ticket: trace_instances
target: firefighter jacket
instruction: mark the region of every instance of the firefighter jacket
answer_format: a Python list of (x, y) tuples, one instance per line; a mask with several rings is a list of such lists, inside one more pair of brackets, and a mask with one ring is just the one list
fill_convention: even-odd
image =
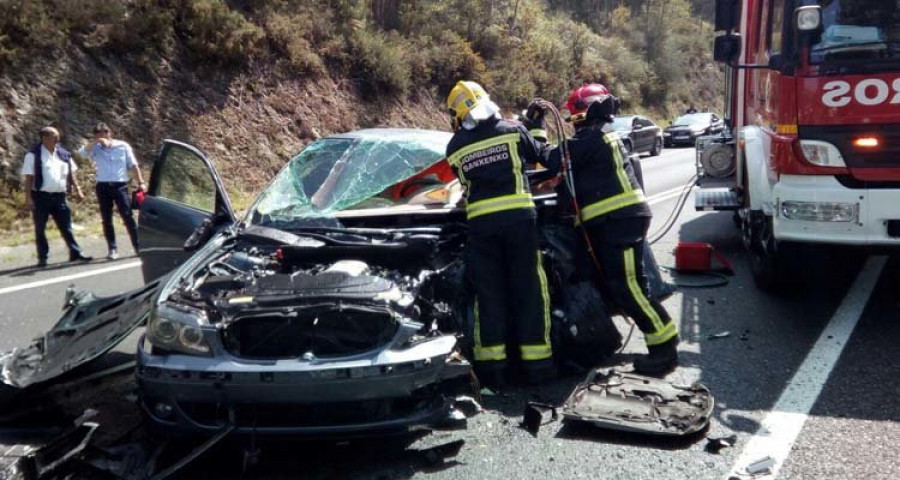
[(461, 129), (454, 134), (447, 147), (447, 158), (466, 190), (465, 196), (467, 217), (470, 228), (480, 230), (501, 228), (521, 220), (535, 218), (536, 214), (525, 169), (526, 165), (532, 165), (542, 160), (543, 147), (535, 141), (522, 124), (499, 119), (488, 119), (470, 130)]
[[(615, 132), (604, 132), (601, 124), (578, 129), (573, 137), (568, 140), (575, 194), (585, 223), (602, 221), (607, 218), (651, 217), (652, 215), (641, 188), (635, 176), (633, 164), (627, 158), (623, 144)], [(562, 165), (561, 153), (558, 147), (549, 152), (546, 165), (552, 171), (560, 172)], [(561, 202), (571, 203), (571, 198), (565, 183), (561, 182), (558, 188)], [(576, 225), (580, 221), (576, 217)]]

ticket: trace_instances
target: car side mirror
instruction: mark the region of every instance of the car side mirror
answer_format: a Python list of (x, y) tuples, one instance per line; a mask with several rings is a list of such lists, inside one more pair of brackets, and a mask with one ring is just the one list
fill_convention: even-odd
[(714, 43), (714, 61), (721, 63), (733, 63), (737, 61), (740, 55), (741, 45), (741, 36), (736, 33), (729, 33), (727, 34), (716, 37)]

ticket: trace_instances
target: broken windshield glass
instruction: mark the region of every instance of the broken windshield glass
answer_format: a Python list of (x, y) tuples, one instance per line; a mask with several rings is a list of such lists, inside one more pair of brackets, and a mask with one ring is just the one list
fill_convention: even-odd
[(386, 192), (390, 187), (431, 167), (443, 158), (450, 135), (442, 132), (416, 131), (393, 132), (386, 130), (375, 135), (361, 132), (343, 137), (333, 137), (314, 142), (292, 159), (263, 193), (251, 211), (251, 223), (269, 226), (302, 225), (339, 225), (333, 214), (344, 210), (389, 207), (399, 202)]

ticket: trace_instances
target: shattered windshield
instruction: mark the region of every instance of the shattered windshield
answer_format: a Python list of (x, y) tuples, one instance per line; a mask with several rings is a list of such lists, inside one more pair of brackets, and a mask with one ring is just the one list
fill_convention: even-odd
[(336, 137), (319, 140), (309, 145), (290, 161), (258, 199), (251, 211), (250, 223), (278, 228), (309, 225), (341, 226), (334, 214), (341, 211), (388, 207), (404, 203), (404, 198), (397, 198), (389, 188), (433, 166), (443, 158), (450, 135), (442, 132), (419, 131), (373, 136), (358, 136)]
[(810, 55), (812, 63), (820, 63), (827, 60), (842, 58), (846, 55), (848, 59), (857, 58), (862, 53), (872, 56), (896, 56), (900, 49), (900, 0), (824, 0), (820, 2), (822, 9), (822, 34), (820, 42), (812, 46)]

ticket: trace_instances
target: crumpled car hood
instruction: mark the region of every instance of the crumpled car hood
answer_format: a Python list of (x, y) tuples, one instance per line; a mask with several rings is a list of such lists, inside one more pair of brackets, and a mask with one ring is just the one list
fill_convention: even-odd
[(105, 354), (123, 340), (149, 316), (164, 278), (123, 294), (107, 297), (98, 297), (91, 293), (71, 287), (67, 290), (63, 315), (56, 325), (41, 337), (34, 339), (30, 345), (0, 354), (0, 381), (6, 385), (20, 389), (50, 380)]

